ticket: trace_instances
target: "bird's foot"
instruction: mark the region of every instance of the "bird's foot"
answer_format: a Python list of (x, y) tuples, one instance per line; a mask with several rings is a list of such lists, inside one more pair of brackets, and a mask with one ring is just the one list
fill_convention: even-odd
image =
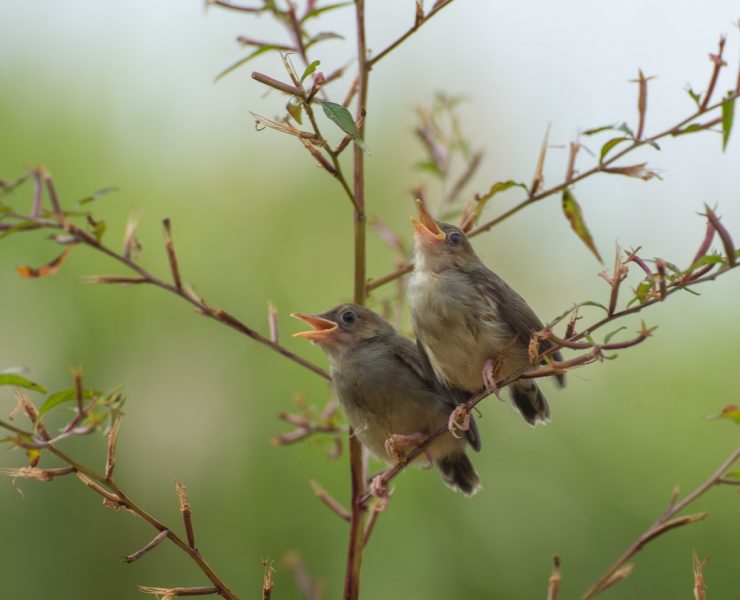
[(470, 415), (467, 409), (464, 405), (460, 405), (454, 409), (450, 415), (448, 422), (448, 428), (452, 436), (459, 439), (461, 436), (457, 434), (457, 430), (468, 431), (470, 427)]
[[(397, 462), (405, 461), (406, 455), (403, 448), (414, 448), (418, 446), (427, 439), (428, 435), (421, 432), (406, 435), (402, 434), (393, 434), (385, 441), (385, 448), (388, 456)], [(433, 463), (429, 451), (425, 449), (424, 453), (428, 461), (427, 468), (431, 468)]]
[(380, 512), (387, 510), (391, 494), (384, 476), (382, 473), (372, 478), (369, 488), (369, 491), (372, 496), (376, 498), (376, 502), (374, 506), (374, 509)]
[(483, 368), (482, 375), (486, 391), (489, 393), (493, 393), (496, 397), (500, 399), (500, 391), (496, 382), (496, 378), (500, 369), (500, 364), (498, 360), (487, 359)]

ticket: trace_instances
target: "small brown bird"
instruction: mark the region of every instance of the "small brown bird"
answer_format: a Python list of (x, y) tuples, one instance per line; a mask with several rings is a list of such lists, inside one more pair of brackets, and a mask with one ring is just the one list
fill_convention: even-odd
[[(317, 315), (297, 313), (291, 314), (312, 326), (312, 330), (293, 334), (313, 341), (328, 354), (334, 388), (356, 436), (369, 451), (387, 462), (396, 461), (402, 448), (413, 448), (447, 423), (456, 405), (451, 395), (432, 378), (427, 377), (416, 346), (370, 309), (355, 304), (344, 304)], [(446, 484), (466, 495), (473, 495), (479, 489), (479, 477), (465, 452), (466, 440), (446, 432), (433, 442), (426, 452), (427, 459), (437, 466)], [(467, 441), (477, 451), (480, 447), (477, 428), (474, 423), (466, 433)]]
[[(434, 220), (427, 212), (423, 204), (418, 201), (419, 219), (413, 219), (415, 258), (414, 270), (408, 286), (408, 299), (418, 344), (440, 382), (474, 393), (485, 387), (491, 391), (496, 391), (495, 379), (506, 377), (529, 364), (528, 344), (533, 333), (542, 329), (543, 325), (529, 306), (505, 281), (485, 266), (473, 249), (461, 228)], [(527, 422), (533, 425), (538, 421), (546, 422), (550, 414), (548, 403), (534, 380), (520, 379), (510, 385), (512, 401)], [(544, 340), (540, 342), (540, 352), (550, 347), (550, 343)], [(553, 353), (554, 360), (561, 360), (560, 353)], [(561, 374), (557, 379), (562, 387), (564, 379)]]

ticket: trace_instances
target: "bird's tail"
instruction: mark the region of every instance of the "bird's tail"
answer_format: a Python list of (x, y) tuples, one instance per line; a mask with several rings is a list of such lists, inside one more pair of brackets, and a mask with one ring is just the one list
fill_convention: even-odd
[(513, 403), (527, 422), (531, 425), (535, 425), (539, 421), (545, 423), (549, 420), (550, 412), (549, 406), (544, 396), (535, 381), (519, 379), (510, 385), (511, 398)]
[(462, 452), (451, 454), (437, 460), (436, 465), (441, 473), (443, 479), (448, 486), (463, 493), (465, 496), (472, 496), (479, 490), (480, 486), (479, 476), (469, 458)]

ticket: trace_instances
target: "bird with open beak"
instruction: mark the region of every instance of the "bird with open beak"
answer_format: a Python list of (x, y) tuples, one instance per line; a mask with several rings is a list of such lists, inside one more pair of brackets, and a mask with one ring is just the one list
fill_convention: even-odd
[[(532, 334), (543, 329), (542, 323), (525, 301), (500, 277), (485, 266), (473, 249), (465, 233), (459, 227), (434, 220), (418, 200), (419, 219), (412, 219), (414, 230), (414, 269), (408, 287), (408, 297), (413, 325), (421, 352), (426, 356), (438, 380), (447, 386), (460, 388), (469, 392), (477, 392), (484, 388), (497, 393), (496, 380), (507, 377), (530, 364), (528, 348)], [(547, 422), (550, 413), (548, 403), (534, 380), (518, 379), (509, 386), (513, 403), (528, 423)], [(541, 352), (550, 347), (549, 342), (542, 340), (539, 347)], [(553, 353), (553, 360), (561, 360), (559, 353)], [(558, 381), (562, 387), (565, 379), (560, 375)]]
[[(333, 385), (355, 435), (369, 451), (387, 462), (397, 461), (405, 448), (411, 449), (446, 424), (457, 404), (446, 390), (426, 374), (416, 346), (370, 309), (355, 304), (344, 304), (317, 315), (298, 313), (291, 314), (311, 326), (311, 330), (293, 334), (314, 342), (328, 354)], [(479, 489), (479, 477), (465, 452), (466, 442), (477, 450), (481, 447), (474, 421), (464, 439), (447, 432), (437, 438), (425, 452), (427, 459), (438, 468), (446, 484), (466, 495), (473, 495)]]

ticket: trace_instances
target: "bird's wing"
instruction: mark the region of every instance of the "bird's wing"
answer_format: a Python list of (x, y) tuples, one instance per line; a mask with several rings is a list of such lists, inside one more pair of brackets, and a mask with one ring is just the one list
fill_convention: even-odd
[[(419, 361), (424, 371), (425, 378), (433, 387), (435, 391), (445, 402), (449, 406), (451, 410), (469, 399), (470, 394), (464, 390), (454, 387), (448, 387), (440, 383), (435, 374), (427, 354), (421, 341), (417, 337), (417, 344)], [(472, 448), (476, 451), (480, 451), (482, 446), (480, 434), (475, 418), (471, 414), (470, 419), (470, 428), (466, 431), (466, 436)]]
[[(392, 341), (392, 346), (395, 356), (413, 371), (418, 377), (425, 387), (449, 408), (450, 412), (457, 406), (468, 399), (467, 393), (457, 389), (448, 389), (437, 380), (430, 363), (421, 343), (417, 343), (416, 349), (413, 343), (403, 336), (399, 336)], [(465, 434), (472, 448), (478, 452), (481, 448), (480, 435), (475, 420), (471, 414), (470, 427)]]
[[(500, 277), (482, 264), (468, 273), (471, 280), (479, 292), (498, 313), (498, 319), (504, 321), (511, 331), (513, 336), (517, 336), (517, 343), (528, 346), (532, 334), (543, 329), (543, 324), (523, 298), (515, 291)], [(541, 353), (550, 348), (552, 344), (547, 340), (540, 340), (539, 349)], [(564, 386), (564, 374), (556, 375), (559, 385)], [(553, 359), (559, 361), (563, 359), (559, 351), (552, 354)]]

